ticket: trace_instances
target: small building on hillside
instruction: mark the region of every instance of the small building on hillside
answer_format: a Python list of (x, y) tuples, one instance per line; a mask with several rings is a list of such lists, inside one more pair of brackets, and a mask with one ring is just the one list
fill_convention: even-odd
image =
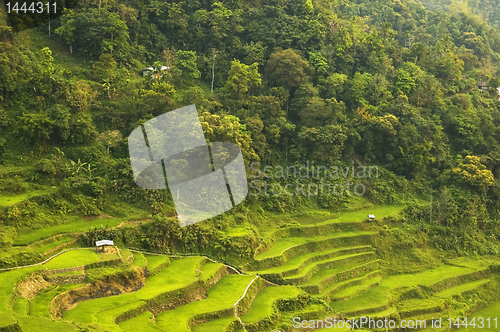
[(161, 72), (162, 72), (167, 70), (171, 68), (167, 66), (163, 66), (158, 69), (158, 68), (151, 67), (143, 69), (142, 72), (143, 77), (145, 77), (149, 75), (151, 75), (151, 78), (156, 79), (158, 79), (162, 77)]
[(114, 241), (110, 240), (99, 240), (101, 241), (96, 241), (96, 250), (97, 252), (97, 248), (101, 247), (101, 251), (103, 252), (107, 252), (107, 246), (114, 246)]
[(484, 81), (480, 83), (478, 87), (481, 90), (487, 90), (489, 89), (489, 85), (488, 82)]
[(368, 215), (368, 221), (374, 221), (375, 220), (375, 216), (373, 215)]

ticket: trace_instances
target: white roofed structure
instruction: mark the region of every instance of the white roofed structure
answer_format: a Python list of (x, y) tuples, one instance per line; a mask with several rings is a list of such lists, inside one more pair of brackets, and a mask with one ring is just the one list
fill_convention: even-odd
[(111, 240), (99, 240), (101, 241), (96, 241), (96, 246), (100, 246), (109, 245), (113, 246), (114, 244), (115, 243)]
[(171, 69), (167, 66), (162, 66), (160, 67), (149, 67), (142, 70), (143, 74), (143, 77), (150, 75), (152, 79), (157, 79), (161, 77), (161, 72)]

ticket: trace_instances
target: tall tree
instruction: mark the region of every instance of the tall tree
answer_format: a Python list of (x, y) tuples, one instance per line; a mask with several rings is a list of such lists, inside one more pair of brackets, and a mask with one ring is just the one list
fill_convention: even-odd
[[(309, 68), (309, 64), (301, 56), (291, 49), (284, 50), (278, 50), (271, 55), (267, 64), (266, 70), (273, 85), (276, 86), (283, 86), (290, 96), (293, 87), (294, 89), (308, 80), (307, 71)], [(288, 97), (285, 108), (288, 115), (289, 99)]]

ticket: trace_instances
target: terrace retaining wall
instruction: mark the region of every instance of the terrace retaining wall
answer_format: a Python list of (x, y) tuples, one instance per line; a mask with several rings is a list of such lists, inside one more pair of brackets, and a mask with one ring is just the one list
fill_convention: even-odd
[(59, 276), (47, 277), (47, 281), (51, 282), (52, 283), (60, 285), (65, 284), (77, 284), (84, 283), (85, 281), (85, 275), (83, 274), (79, 274), (75, 275), (71, 275)]
[(45, 273), (48, 275), (59, 274), (73, 272), (83, 271), (85, 268), (86, 267), (82, 265), (80, 266), (79, 266), (68, 268), (55, 269), (51, 270), (47, 270)]

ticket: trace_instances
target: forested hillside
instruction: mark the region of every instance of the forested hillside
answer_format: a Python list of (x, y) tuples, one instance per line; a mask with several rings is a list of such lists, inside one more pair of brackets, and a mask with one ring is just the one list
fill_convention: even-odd
[[(304, 267), (317, 259), (312, 256), (278, 273), (276, 265), (264, 263), (269, 249), (285, 264), (287, 249), (310, 242), (297, 235), (310, 222), (316, 226), (335, 214), (379, 206), (399, 207), (379, 213), (389, 218), (382, 225), (329, 228), (363, 240), (338, 241), (343, 246), (374, 245), (377, 252), (361, 252), (363, 261), (372, 255), (387, 255), (385, 268), (391, 273), (414, 272), (423, 266), (435, 267), (440, 259), (467, 255), (499, 255), (500, 218), (500, 34), (497, 1), (335, 0), (83, 0), (49, 24), (17, 33), (10, 28), (4, 6), (0, 8), (0, 269), (39, 262), (63, 248), (93, 246), (96, 239), (112, 238), (119, 247), (166, 253), (202, 253), (240, 268), (268, 274), (287, 285), (299, 285), (312, 294), (328, 289), (329, 294), (310, 302), (290, 289), (296, 308), (329, 302), (332, 284), (315, 284), (313, 273), (324, 266)], [(208, 141), (234, 142), (240, 146), (246, 164), (250, 193), (246, 201), (227, 213), (195, 225), (180, 228), (169, 191), (142, 189), (135, 184), (130, 164), (127, 137), (136, 127), (161, 114), (195, 103)], [(294, 177), (283, 176), (283, 168), (291, 166), (309, 168), (340, 166), (353, 168), (347, 175)], [(187, 271), (207, 271), (197, 285), (206, 288), (223, 275), (213, 263), (193, 260)], [(287, 195), (268, 190), (298, 182), (317, 191)], [(320, 186), (344, 186), (347, 180), (360, 185), (364, 191), (318, 192)], [(401, 249), (408, 266), (388, 267), (397, 260), (393, 248)], [(246, 288), (225, 275), (222, 284), (242, 291)], [(379, 232), (384, 236), (377, 245), (364, 238)], [(487, 267), (463, 263), (475, 271), (485, 277)], [(377, 175), (355, 173), (354, 169), (374, 167)], [(99, 270), (85, 281), (105, 279), (109, 275)], [(79, 321), (70, 310), (66, 318), (86, 325), (100, 320)], [(479, 305), (469, 305), (470, 313), (494, 299), (485, 297)], [(358, 272), (371, 273), (364, 267), (345, 266)], [(322, 236), (320, 228), (304, 236)], [(115, 314), (112, 325), (126, 319)], [(357, 255), (359, 247), (342, 254)], [(356, 312), (347, 302), (344, 312)], [(361, 222), (361, 213), (348, 222)], [(135, 303), (154, 298), (151, 293)], [(330, 238), (330, 250), (339, 244)], [(121, 260), (135, 256), (129, 251)], [(266, 331), (265, 324), (254, 329)]]
[[(14, 35), (4, 26), (1, 35), (1, 161), (4, 166), (3, 192), (19, 195), (36, 189), (49, 194), (4, 208), (2, 224), (17, 230), (64, 222), (70, 216), (107, 214), (122, 217), (125, 206), (154, 213), (173, 210), (163, 191), (142, 190), (134, 184), (129, 163), (126, 137), (139, 124), (166, 111), (189, 104), (197, 104), (208, 140), (235, 141), (241, 146), (247, 164), (260, 161), (262, 165), (305, 165), (307, 160), (325, 166), (347, 164), (380, 167), (379, 177), (366, 180), (368, 200), (384, 203), (402, 202), (423, 195), (442, 207), (433, 219), (440, 224), (497, 229), (499, 157), (497, 77), (500, 33), (475, 16), (429, 11), (416, 1), (305, 1), (227, 2), (155, 1), (81, 1), (78, 7), (48, 25)], [(262, 195), (249, 198), (240, 213), (258, 203), (265, 209), (283, 213), (308, 202), (302, 197)], [(353, 198), (346, 195), (323, 195), (315, 199), (321, 208), (342, 208)], [(157, 71), (158, 80), (142, 73), (147, 66)], [(483, 81), (488, 90), (477, 89)]]

